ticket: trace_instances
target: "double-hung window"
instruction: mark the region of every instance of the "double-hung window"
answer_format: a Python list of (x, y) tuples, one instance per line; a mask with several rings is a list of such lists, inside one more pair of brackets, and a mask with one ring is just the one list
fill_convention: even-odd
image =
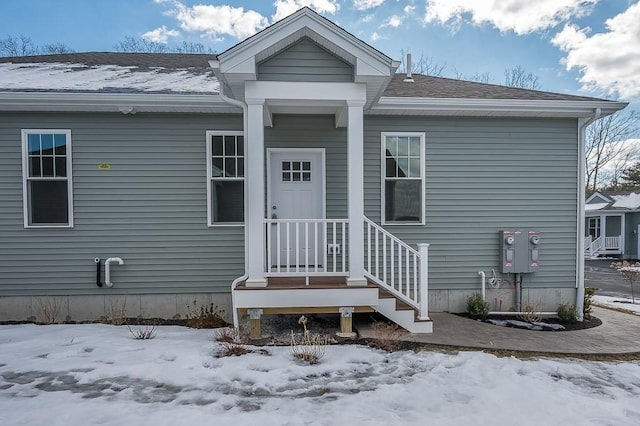
[(208, 225), (227, 225), (242, 224), (244, 220), (244, 142), (243, 131), (208, 131), (206, 135), (207, 143), (206, 151), (207, 155), (207, 178)]
[(71, 130), (56, 130), (22, 129), (24, 227), (73, 227), (73, 198), (71, 144)]
[(381, 136), (382, 152), (382, 219), (384, 224), (424, 224), (424, 157), (425, 133), (402, 132), (398, 133), (383, 132)]

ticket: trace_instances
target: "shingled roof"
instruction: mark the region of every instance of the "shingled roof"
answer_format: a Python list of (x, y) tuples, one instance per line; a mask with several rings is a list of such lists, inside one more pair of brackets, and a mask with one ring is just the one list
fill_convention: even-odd
[(83, 53), (71, 53), (47, 55), (39, 55), (16, 57), (0, 57), (0, 63), (66, 63), (83, 64), (88, 66), (109, 65), (146, 68), (155, 68), (159, 67), (173, 69), (195, 68), (210, 69), (208, 61), (216, 59), (216, 54), (193, 54), (171, 53), (132, 53), (110, 52), (87, 52)]
[(405, 82), (406, 74), (395, 74), (382, 96), (389, 97), (412, 97), (437, 98), (497, 99), (540, 100), (600, 101), (602, 99), (549, 92), (516, 88), (492, 84), (474, 82), (438, 77), (412, 74), (413, 82)]

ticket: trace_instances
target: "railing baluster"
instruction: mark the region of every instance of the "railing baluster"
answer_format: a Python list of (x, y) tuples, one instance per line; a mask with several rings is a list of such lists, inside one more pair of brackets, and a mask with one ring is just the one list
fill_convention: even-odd
[(382, 240), (383, 256), (382, 260), (383, 270), (383, 276), (382, 280), (383, 282), (387, 282), (387, 252), (386, 241), (386, 237), (383, 233), (382, 236)]
[(269, 222), (266, 223), (267, 229), (267, 270), (268, 272), (272, 272), (272, 248), (271, 239), (272, 237), (271, 232), (272, 224)]
[(341, 251), (342, 257), (341, 261), (342, 263), (341, 268), (341, 272), (345, 272), (346, 270), (346, 223), (342, 221), (342, 238)]
[(375, 263), (376, 261), (375, 267), (376, 271), (375, 276), (379, 278), (379, 258), (380, 254), (379, 253), (379, 249), (378, 236), (379, 232), (377, 228), (375, 228)]
[(286, 271), (290, 273), (290, 222), (286, 222)]
[(390, 245), (390, 261), (391, 277), (390, 281), (391, 283), (391, 287), (395, 289), (395, 267), (394, 260), (395, 262), (394, 249), (394, 242), (391, 238), (390, 240), (391, 244)]
[(367, 227), (367, 269), (370, 274), (371, 272), (371, 225), (368, 223), (366, 223)]
[(413, 265), (414, 276), (413, 297), (412, 301), (413, 300), (417, 302), (418, 302), (418, 259), (417, 255), (413, 254)]
[(403, 271), (402, 252), (402, 248), (399, 243), (398, 246), (398, 289), (402, 294), (403, 284)]
[(336, 258), (337, 254), (336, 253), (335, 246), (337, 239), (336, 232), (337, 234), (337, 224), (333, 222), (333, 227), (332, 231), (333, 235), (332, 236), (332, 241), (333, 249), (332, 251), (333, 269), (334, 274), (336, 271)]
[(409, 250), (405, 247), (405, 255), (406, 253), (405, 260), (406, 267), (405, 280), (405, 287), (407, 296), (410, 297), (411, 290), (410, 281), (410, 254)]
[(295, 233), (294, 250), (295, 252), (296, 272), (299, 272), (300, 261), (299, 257), (300, 251), (300, 243), (299, 226), (299, 222), (295, 222)]
[(277, 272), (280, 273), (281, 271), (281, 236), (282, 238), (281, 230), (281, 226), (280, 222), (277, 222), (276, 226), (277, 240), (276, 242), (277, 246), (277, 251), (276, 255), (277, 259)]
[(317, 274), (318, 270), (318, 251), (320, 248), (318, 237), (318, 221), (314, 222), (314, 259), (315, 271)]
[(308, 275), (309, 269), (309, 258), (308, 260), (309, 254), (310, 245), (309, 242), (309, 238), (308, 227), (309, 223), (305, 221), (304, 226), (305, 224), (305, 271)]

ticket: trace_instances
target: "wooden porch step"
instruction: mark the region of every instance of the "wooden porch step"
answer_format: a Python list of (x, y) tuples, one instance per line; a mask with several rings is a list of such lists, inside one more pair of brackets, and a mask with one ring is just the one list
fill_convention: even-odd
[(367, 286), (357, 286), (359, 287), (347, 286), (345, 281), (345, 277), (310, 277), (309, 281), (309, 285), (306, 285), (306, 279), (303, 277), (273, 277), (268, 279), (267, 287), (247, 287), (245, 283), (241, 283), (235, 288), (238, 290), (281, 290), (304, 289), (338, 289), (357, 288), (378, 287), (370, 282)]
[(398, 299), (392, 294), (384, 289), (379, 287), (379, 298), (382, 299), (396, 299), (396, 309), (399, 310), (414, 310), (415, 312), (415, 308)]

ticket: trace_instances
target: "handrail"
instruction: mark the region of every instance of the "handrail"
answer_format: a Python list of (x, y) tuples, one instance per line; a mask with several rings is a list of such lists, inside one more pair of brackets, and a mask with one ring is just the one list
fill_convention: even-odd
[(365, 276), (402, 301), (417, 310), (420, 319), (428, 319), (428, 244), (418, 244), (419, 250), (413, 248), (388, 231), (364, 216), (365, 228)]

